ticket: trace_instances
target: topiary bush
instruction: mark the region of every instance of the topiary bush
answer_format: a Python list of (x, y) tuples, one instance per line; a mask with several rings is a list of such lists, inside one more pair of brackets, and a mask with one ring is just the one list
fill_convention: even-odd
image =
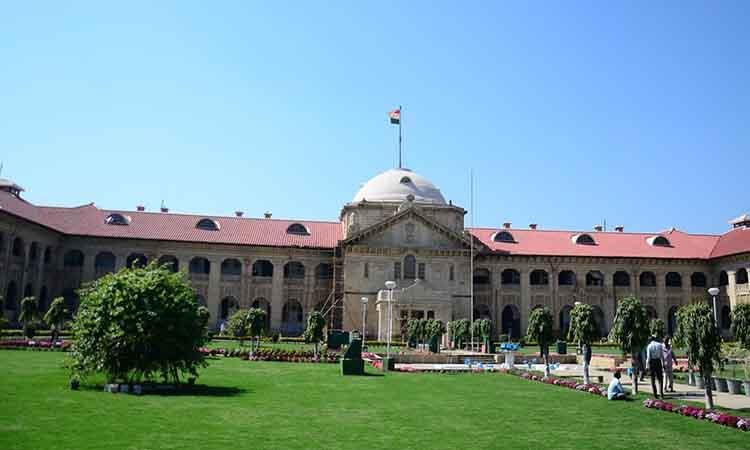
[(182, 375), (198, 376), (197, 370), (206, 365), (203, 354), (198, 349), (208, 341), (207, 321), (209, 312), (198, 304), (197, 296), (182, 272), (173, 273), (152, 263), (145, 267), (135, 267), (104, 276), (79, 290), (80, 304), (73, 326), (74, 344), (71, 355), (74, 374), (81, 377), (102, 371), (109, 382), (138, 382), (159, 377), (166, 382), (179, 383)]

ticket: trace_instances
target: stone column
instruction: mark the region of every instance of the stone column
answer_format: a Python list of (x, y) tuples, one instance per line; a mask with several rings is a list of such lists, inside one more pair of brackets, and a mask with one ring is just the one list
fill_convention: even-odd
[(728, 280), (728, 284), (726, 287), (727, 296), (729, 297), (729, 301), (732, 308), (737, 302), (737, 291), (736, 274), (736, 270), (731, 271), (727, 270)]
[(530, 282), (529, 278), (531, 270), (526, 268), (522, 269), (518, 269), (520, 274), (521, 300), (521, 304), (519, 309), (520, 315), (520, 327), (523, 332), (527, 327), (527, 323), (531, 308), (531, 301)]
[[(42, 286), (44, 281), (44, 253), (43, 249), (38, 252), (37, 265), (37, 277), (35, 291), (35, 295), (38, 301), (40, 301), (41, 293)], [(50, 300), (49, 286), (47, 289), (47, 300)], [(41, 244), (38, 246), (41, 248)]]
[[(30, 242), (24, 244), (24, 249), (23, 260), (21, 263), (21, 284), (19, 288), (19, 299), (23, 299), (25, 295), (25, 290), (28, 278), (27, 273), (28, 269), (29, 255), (31, 244)], [(19, 305), (20, 308), (20, 302)]]
[(630, 271), (631, 283), (631, 289), (633, 293), (636, 297), (640, 299), (640, 272), (637, 268)]
[(271, 299), (271, 328), (278, 330), (281, 328), (283, 303), (284, 303), (283, 294), (283, 270), (285, 262), (280, 259), (272, 259), (271, 261), (274, 266), (273, 271)]
[(667, 323), (668, 319), (668, 312), (669, 308), (667, 304), (666, 291), (665, 277), (666, 273), (663, 271), (657, 271), (653, 273), (655, 273), (656, 279), (657, 299), (657, 303), (656, 310), (657, 308), (658, 317), (663, 318)]
[(209, 281), (207, 293), (208, 292), (206, 300), (207, 305), (214, 324), (215, 324), (220, 315), (220, 286), (221, 258), (209, 258), (210, 266)]
[(684, 272), (680, 274), (682, 278), (683, 302), (684, 304), (688, 304), (692, 302), (692, 272)]

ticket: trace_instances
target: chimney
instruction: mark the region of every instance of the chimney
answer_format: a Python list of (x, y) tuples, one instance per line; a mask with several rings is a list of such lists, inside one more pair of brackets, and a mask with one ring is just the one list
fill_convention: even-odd
[(242, 217), (244, 213), (245, 212), (241, 211), (238, 210), (236, 211), (235, 212), (236, 217)]
[(596, 225), (593, 227), (594, 231), (599, 232), (603, 231), (603, 226), (601, 225)]
[(535, 223), (531, 223), (530, 225), (529, 223), (529, 228), (532, 230), (536, 230), (538, 225)]
[(272, 217), (272, 213), (270, 212), (266, 212), (265, 211), (264, 216), (267, 219), (271, 219)]
[(145, 206), (143, 205), (137, 205), (137, 211), (140, 212), (144, 212), (145, 210)]
[(620, 232), (620, 233), (624, 232), (624, 226), (616, 226), (615, 229), (616, 232)]
[(510, 229), (512, 224), (510, 223), (512, 222), (507, 222), (503, 223), (503, 228), (508, 229)]

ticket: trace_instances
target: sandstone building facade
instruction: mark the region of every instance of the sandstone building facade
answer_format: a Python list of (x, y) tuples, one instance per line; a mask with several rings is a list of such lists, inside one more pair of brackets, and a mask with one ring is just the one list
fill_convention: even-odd
[(386, 325), (384, 281), (395, 280), (393, 325), (396, 335), (409, 318), (432, 317), (445, 321), (472, 316), (492, 319), (497, 334), (523, 334), (531, 309), (543, 304), (554, 311), (558, 331), (565, 332), (573, 304), (578, 300), (594, 306), (602, 336), (608, 332), (618, 300), (633, 293), (643, 300), (652, 316), (663, 318), (673, 330), (676, 307), (693, 301), (708, 301), (707, 288), (717, 285), (722, 291), (717, 299), (719, 324), (726, 331), (729, 327), (729, 312), (734, 304), (750, 302), (750, 218), (746, 214), (732, 221), (730, 230), (720, 235), (689, 234), (675, 229), (652, 233), (629, 233), (619, 227), (614, 231), (550, 231), (535, 226), (515, 228), (509, 223), (493, 228), (465, 228), (465, 209), (446, 201), (432, 182), (405, 168), (384, 171), (367, 182), (341, 210), (339, 221), (328, 222), (246, 218), (240, 212), (228, 217), (174, 214), (163, 208), (160, 212), (102, 210), (92, 204), (69, 208), (38, 206), (23, 200), (21, 187), (9, 180), (0, 180), (0, 286), (3, 314), (11, 320), (17, 316), (21, 298), (35, 295), (44, 309), (54, 297), (63, 296), (71, 312), (76, 309), (80, 285), (121, 268), (155, 261), (186, 272), (200, 299), (210, 310), (213, 324), (227, 317), (235, 307), (263, 307), (268, 313), (268, 327), (285, 335), (301, 334), (308, 314), (315, 309), (325, 312), (331, 329), (361, 329), (364, 296), (367, 300), (367, 336), (383, 336)]

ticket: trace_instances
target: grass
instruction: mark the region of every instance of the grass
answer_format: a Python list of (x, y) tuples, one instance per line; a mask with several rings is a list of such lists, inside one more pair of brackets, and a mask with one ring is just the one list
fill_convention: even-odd
[(0, 448), (5, 450), (26, 449), (173, 449), (282, 448), (286, 449), (335, 448), (598, 448), (619, 449), (645, 447), (658, 441), (660, 449), (700, 448), (725, 449), (746, 448), (750, 435), (705, 422), (643, 408), (639, 402), (610, 402), (597, 397), (501, 374), (389, 374), (385, 377), (368, 369), (369, 377), (340, 377), (338, 365), (246, 362), (236, 358), (214, 359), (199, 380), (208, 387), (189, 395), (152, 395), (139, 397), (107, 394), (94, 387), (73, 392), (67, 388), (68, 373), (63, 366), (64, 355), (54, 352), (0, 351), (0, 399)]

